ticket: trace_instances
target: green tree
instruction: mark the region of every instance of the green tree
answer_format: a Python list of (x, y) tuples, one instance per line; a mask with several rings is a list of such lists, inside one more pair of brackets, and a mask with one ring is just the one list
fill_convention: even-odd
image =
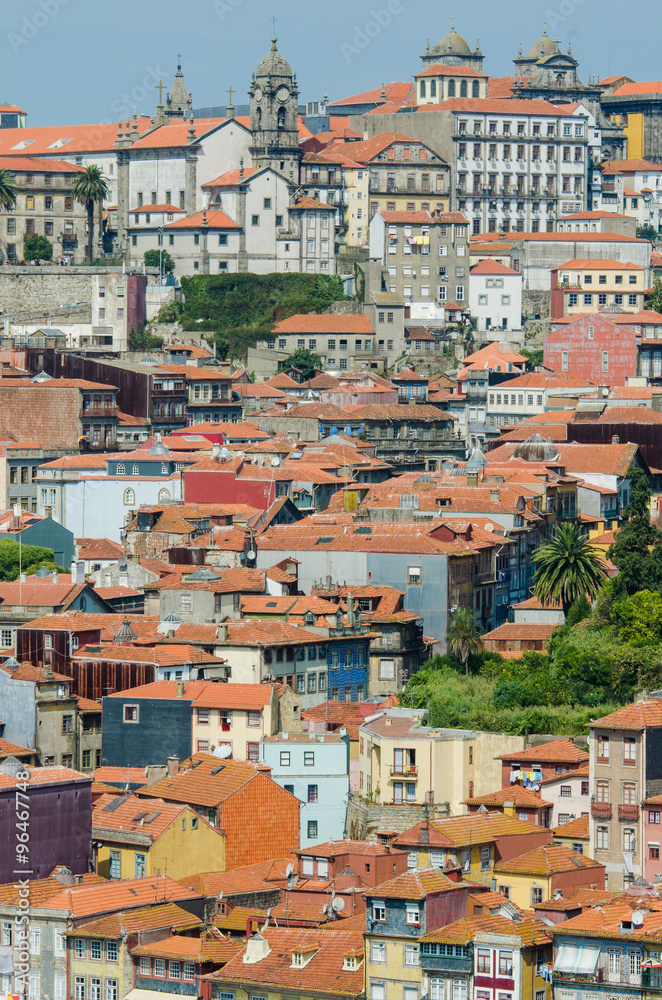
[(544, 364), (544, 350), (541, 346), (540, 348), (520, 348), (519, 353), (527, 359), (527, 369), (533, 371), (538, 366)]
[(583, 595), (594, 598), (606, 576), (606, 567), (594, 547), (582, 533), (579, 525), (574, 522), (558, 525), (550, 540), (540, 546), (534, 556), (536, 571), (534, 583), (534, 594), (543, 602), (561, 602), (566, 618), (572, 604)]
[(305, 381), (313, 377), (316, 369), (322, 368), (322, 362), (319, 355), (307, 349), (300, 348), (286, 359), (284, 367), (294, 366), (301, 371), (303, 380)]
[(19, 563), (19, 543), (9, 539), (1, 539), (0, 544), (0, 581), (12, 581), (18, 579), (20, 571), (19, 566), (23, 567), (23, 573), (35, 566), (38, 568), (42, 561), (49, 563), (53, 561), (54, 555), (53, 550), (44, 547), (27, 545), (22, 545), (20, 553), (21, 558)]
[(25, 238), (23, 255), (25, 260), (51, 260), (53, 255), (53, 246), (45, 236), (34, 234)]
[(168, 274), (173, 272), (175, 267), (175, 262), (167, 250), (151, 249), (144, 252), (144, 262), (146, 266), (153, 267), (159, 267), (159, 260), (161, 257), (161, 269), (164, 274)]
[(646, 297), (646, 308), (658, 312), (662, 312), (662, 280), (658, 277), (654, 282), (651, 290)]
[(95, 205), (108, 197), (109, 189), (101, 169), (96, 165), (90, 164), (87, 168), (76, 176), (72, 184), (72, 195), (76, 201), (86, 206), (87, 216), (87, 236), (86, 261), (91, 264), (93, 257), (94, 231), (94, 219)]
[(658, 590), (662, 584), (662, 535), (651, 522), (650, 512), (651, 490), (648, 478), (642, 470), (634, 467), (629, 470), (630, 486), (630, 501), (623, 513), (626, 521), (615, 536), (614, 542), (607, 551), (607, 558), (617, 566), (619, 573), (613, 582), (614, 596), (630, 595), (642, 590)]
[(17, 196), (17, 188), (14, 179), (14, 174), (7, 169), (3, 168), (0, 171), (0, 207), (6, 209), (10, 209), (16, 204)]
[(160, 349), (163, 344), (163, 338), (151, 335), (146, 327), (137, 331), (133, 327), (129, 334), (129, 350), (134, 351), (146, 351)]
[(658, 236), (658, 232), (652, 224), (650, 223), (637, 227), (636, 234), (638, 238), (650, 240), (656, 240)]
[(27, 576), (35, 574), (39, 569), (47, 569), (51, 572), (64, 573), (70, 573), (67, 569), (58, 565), (54, 560), (41, 559), (41, 560), (31, 564), (26, 568), (24, 564), (23, 571)]
[(646, 590), (641, 590), (615, 605), (613, 617), (614, 624), (618, 630), (618, 637), (621, 642), (634, 647), (647, 647), (659, 645), (662, 637), (662, 598), (659, 593)]
[(469, 608), (461, 608), (452, 615), (447, 630), (447, 643), (449, 651), (459, 659), (464, 666), (466, 676), (468, 674), (469, 655), (477, 653), (480, 647), (480, 635), (475, 622), (473, 614)]

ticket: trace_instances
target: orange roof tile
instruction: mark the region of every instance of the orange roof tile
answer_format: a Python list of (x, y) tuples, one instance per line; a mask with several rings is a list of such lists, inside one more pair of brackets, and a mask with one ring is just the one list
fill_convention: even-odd
[(211, 898), (217, 898), (222, 892), (225, 897), (259, 892), (268, 890), (273, 891), (274, 885), (285, 888), (287, 880), (287, 866), (293, 862), (294, 857), (285, 857), (243, 866), (224, 872), (206, 872), (183, 877), (180, 881), (182, 885), (201, 895)]
[(589, 817), (588, 815), (575, 818), (552, 829), (554, 836), (567, 838), (589, 840)]
[(590, 728), (611, 729), (620, 729), (634, 731), (642, 731), (648, 727), (662, 727), (662, 699), (654, 698), (653, 699), (638, 701), (615, 711), (608, 715), (590, 722)]
[(239, 229), (239, 225), (224, 213), (218, 210), (211, 209), (206, 212), (206, 220), (205, 217), (205, 212), (201, 211), (174, 221), (167, 224), (165, 228), (172, 229), (199, 229), (206, 225), (210, 229)]
[[(28, 772), (29, 777), (25, 783), (30, 787), (39, 787), (49, 785), (58, 785), (68, 783), (82, 784), (87, 783), (91, 784), (92, 776), (66, 767), (53, 766), (35, 767), (31, 765), (25, 765), (24, 770)], [(10, 788), (16, 786), (16, 778), (12, 775), (0, 773), (0, 789)]]
[[(234, 760), (222, 760), (211, 754), (198, 753), (188, 760), (181, 763), (178, 774), (164, 778), (148, 788), (138, 791), (141, 797), (150, 798), (162, 798), (166, 800), (210, 807), (217, 806), (239, 789), (255, 778), (259, 772), (252, 764)], [(233, 687), (229, 684), (222, 687)]]
[(124, 935), (168, 928), (173, 931), (183, 932), (203, 927), (203, 921), (174, 903), (157, 904), (153, 903), (145, 907), (109, 914), (100, 918), (77, 924), (76, 929), (69, 934), (78, 937), (119, 939)]
[(343, 315), (327, 314), (321, 315), (312, 313), (310, 314), (297, 314), (277, 323), (273, 329), (274, 334), (300, 333), (321, 334), (327, 333), (368, 334), (374, 333), (369, 316), (354, 314)]
[[(450, 943), (460, 945), (468, 945), (479, 935), (495, 935), (522, 939), (523, 947), (540, 946), (551, 943), (552, 937), (550, 928), (540, 920), (514, 921), (504, 916), (477, 916), (468, 918), (462, 918), (437, 929), (419, 938), (424, 942)], [(488, 894), (481, 894), (475, 898), (480, 904)]]
[(475, 806), (485, 805), (487, 808), (503, 806), (507, 803), (513, 803), (519, 808), (526, 808), (539, 809), (549, 807), (553, 804), (542, 799), (539, 793), (519, 785), (514, 784), (497, 791), (465, 799), (465, 804)]
[(530, 749), (516, 752), (500, 754), (496, 759), (509, 761), (536, 762), (575, 763), (588, 761), (589, 755), (587, 751), (579, 747), (571, 740), (560, 739), (544, 743)]
[(376, 896), (381, 898), (420, 899), (432, 894), (466, 889), (469, 883), (455, 881), (438, 868), (431, 867), (410, 870), (394, 878), (366, 891), (365, 896)]
[(500, 862), (494, 865), (494, 871), (524, 874), (542, 877), (546, 877), (563, 872), (572, 872), (576, 870), (604, 868), (600, 863), (567, 847), (559, 845), (548, 845), (539, 847), (510, 861)]

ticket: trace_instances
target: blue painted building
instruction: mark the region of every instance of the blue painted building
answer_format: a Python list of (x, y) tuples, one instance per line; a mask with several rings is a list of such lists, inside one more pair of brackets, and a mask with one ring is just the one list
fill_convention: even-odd
[(325, 734), (301, 733), (282, 733), (262, 738), (260, 745), (260, 760), (271, 767), (272, 779), (300, 800), (300, 847), (305, 848), (322, 841), (339, 840), (346, 836), (345, 822), (349, 784), (349, 736), (343, 730)]
[(20, 537), (21, 544), (44, 547), (52, 549), (54, 554), (54, 561), (61, 567), (68, 568), (75, 556), (75, 540), (73, 532), (51, 518), (21, 511), (20, 522), (10, 514), (5, 516), (0, 533), (0, 537), (18, 542)]
[(175, 755), (182, 760), (188, 758), (192, 751), (191, 721), (192, 715), (192, 700), (184, 697), (173, 699), (135, 697), (130, 690), (115, 696), (107, 696), (102, 698), (102, 765), (125, 767), (142, 767), (148, 764), (167, 764), (168, 757)]

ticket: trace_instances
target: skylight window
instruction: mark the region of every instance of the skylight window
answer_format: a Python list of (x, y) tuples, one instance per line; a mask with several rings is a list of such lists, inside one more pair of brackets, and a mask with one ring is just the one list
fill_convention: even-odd
[(20, 150), (24, 149), (35, 141), (34, 139), (26, 139), (22, 140), (14, 146), (13, 145), (12, 150)]
[(46, 148), (53, 149), (60, 148), (68, 143), (72, 141), (72, 137), (67, 138), (60, 138)]

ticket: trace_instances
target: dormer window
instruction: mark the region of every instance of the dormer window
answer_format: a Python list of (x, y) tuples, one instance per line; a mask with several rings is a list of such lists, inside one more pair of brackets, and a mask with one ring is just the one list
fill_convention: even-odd
[(292, 956), (292, 965), (299, 967), (303, 966), (304, 962), (304, 957), (302, 953), (298, 952), (294, 952)]

